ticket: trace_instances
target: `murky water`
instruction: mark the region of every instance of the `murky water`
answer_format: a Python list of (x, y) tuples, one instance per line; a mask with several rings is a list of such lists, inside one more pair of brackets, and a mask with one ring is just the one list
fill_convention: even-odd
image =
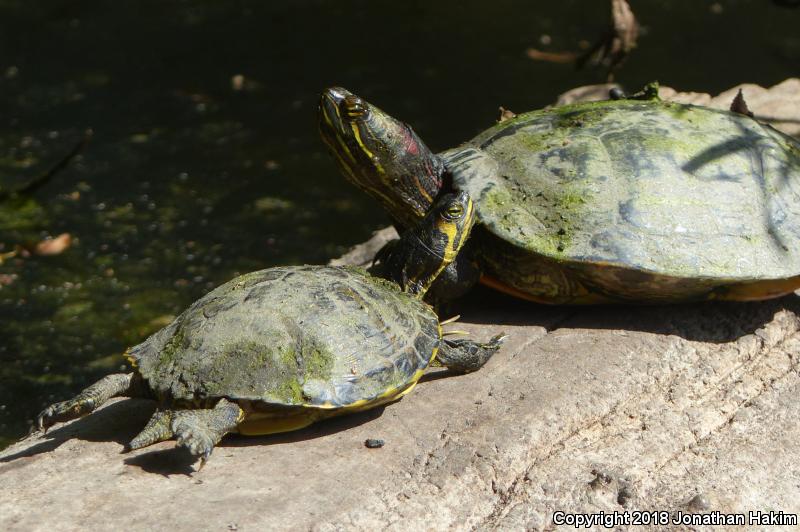
[[(327, 157), (316, 133), (315, 110), (318, 91), (335, 83), (349, 88), (412, 124), (433, 149), (444, 149), (467, 139), (493, 122), (499, 105), (521, 112), (550, 103), (562, 90), (603, 80), (601, 71), (576, 71), (569, 65), (531, 62), (524, 52), (530, 45), (545, 50), (576, 50), (581, 39), (591, 41), (603, 33), (608, 18), (606, 1), (567, 0), (558, 2), (466, 1), (194, 1), (116, 0), (31, 2), (0, 0), (0, 191), (42, 174), (74, 147), (88, 127), (95, 133), (78, 158), (34, 193), (0, 201), (0, 255), (21, 246), (32, 248), (46, 237), (69, 233), (73, 244), (58, 255), (9, 258), (0, 266), (0, 448), (26, 432), (31, 419), (45, 404), (66, 398), (100, 376), (125, 365), (120, 353), (162, 326), (195, 298), (238, 273), (278, 264), (326, 262), (388, 221), (377, 206), (345, 183)], [(652, 79), (686, 90), (718, 92), (743, 80), (769, 85), (800, 73), (800, 10), (780, 8), (764, 0), (698, 1), (632, 0), (646, 33), (618, 78), (633, 89)]]

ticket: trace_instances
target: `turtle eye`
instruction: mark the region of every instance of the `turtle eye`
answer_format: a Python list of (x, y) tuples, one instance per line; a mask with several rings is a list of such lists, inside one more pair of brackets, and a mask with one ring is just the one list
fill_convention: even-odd
[(455, 203), (449, 206), (448, 206), (444, 213), (445, 218), (452, 220), (460, 218), (463, 214), (464, 210), (463, 206), (459, 203)]
[(341, 109), (343, 115), (350, 119), (355, 119), (367, 114), (367, 108), (363, 100), (357, 96), (353, 95), (349, 95), (342, 100)]

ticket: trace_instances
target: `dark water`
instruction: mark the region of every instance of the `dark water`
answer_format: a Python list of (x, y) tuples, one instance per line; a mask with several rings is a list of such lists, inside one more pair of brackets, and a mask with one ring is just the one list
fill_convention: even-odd
[[(0, 267), (0, 448), (26, 432), (33, 416), (48, 403), (68, 397), (103, 374), (123, 367), (122, 351), (147, 336), (208, 289), (242, 272), (278, 264), (326, 262), (388, 221), (381, 211), (339, 177), (316, 135), (315, 112), (318, 91), (332, 84), (344, 85), (412, 124), (433, 149), (443, 149), (467, 139), (494, 121), (499, 104), (519, 112), (540, 107), (571, 87), (603, 80), (601, 71), (576, 71), (569, 65), (531, 62), (524, 53), (529, 46), (547, 50), (576, 50), (580, 40), (593, 40), (604, 31), (608, 17), (606, 1), (569, 0), (556, 2), (466, 1), (227, 1), (105, 0), (32, 2), (0, 0), (0, 190), (42, 174), (66, 154), (90, 127), (95, 134), (80, 156), (34, 193), (0, 201), (0, 254), (65, 232), (73, 236), (73, 245), (58, 255), (7, 259)], [(768, 86), (800, 73), (800, 11), (777, 7), (765, 0), (700, 1), (631, 0), (646, 32), (618, 79), (633, 89), (653, 79), (686, 90), (717, 92), (745, 80)]]

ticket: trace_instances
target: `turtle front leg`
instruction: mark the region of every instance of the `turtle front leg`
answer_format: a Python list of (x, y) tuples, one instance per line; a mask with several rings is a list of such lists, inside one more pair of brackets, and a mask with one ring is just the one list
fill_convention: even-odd
[(225, 434), (235, 429), (244, 417), (244, 411), (235, 403), (222, 398), (213, 409), (181, 410), (173, 413), (170, 427), (177, 439), (178, 445), (185, 447), (195, 456), (200, 456), (202, 461), (201, 468), (212, 453), (214, 447), (222, 438)]
[(140, 395), (139, 379), (133, 373), (121, 374), (109, 375), (83, 390), (75, 397), (69, 400), (53, 404), (41, 412), (37, 419), (37, 426), (39, 430), (44, 432), (55, 423), (76, 419), (92, 412), (112, 397), (119, 396), (131, 396)]
[(476, 371), (484, 365), (501, 346), (504, 341), (507, 337), (504, 333), (495, 336), (487, 343), (481, 343), (466, 339), (452, 340), (444, 339), (439, 348), (436, 358), (441, 365), (457, 371), (466, 372)]
[(429, 303), (442, 304), (455, 300), (465, 295), (478, 283), (481, 277), (481, 269), (468, 243), (466, 248), (461, 251), (454, 261), (447, 266), (438, 276), (427, 293), (425, 298)]

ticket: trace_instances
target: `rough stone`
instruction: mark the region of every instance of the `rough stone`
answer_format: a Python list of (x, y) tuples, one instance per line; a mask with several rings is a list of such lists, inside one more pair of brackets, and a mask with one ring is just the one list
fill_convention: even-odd
[[(236, 530), (449, 529), (552, 530), (553, 512), (630, 512), (638, 510), (743, 512), (772, 510), (800, 514), (800, 302), (796, 295), (766, 302), (640, 307), (559, 308), (528, 304), (479, 288), (458, 307), (463, 319), (451, 326), (483, 339), (503, 329), (509, 336), (506, 344), (484, 369), (469, 375), (453, 375), (433, 368), (410, 395), (384, 408), (323, 422), (299, 432), (260, 438), (226, 437), (203, 470), (196, 473), (187, 456), (168, 441), (130, 454), (120, 454), (125, 443), (145, 424), (154, 406), (143, 400), (117, 400), (87, 417), (24, 440), (0, 453), (0, 530)], [(392, 233), (385, 230), (347, 260), (364, 264)], [(770, 105), (745, 92), (749, 107), (759, 116), (779, 112)], [(368, 449), (363, 442), (373, 437), (387, 442), (382, 448)]]
[(341, 257), (331, 260), (329, 264), (334, 266), (353, 265), (368, 267), (371, 263), (373, 258), (383, 245), (391, 240), (398, 238), (398, 234), (394, 227), (390, 226), (374, 232), (371, 238), (367, 241), (354, 247)]
[[(768, 122), (778, 129), (790, 135), (800, 135), (800, 78), (790, 78), (770, 88), (748, 83), (738, 85), (715, 96), (706, 93), (692, 92), (680, 92), (668, 86), (659, 87), (659, 95), (662, 99), (682, 103), (707, 106), (713, 108), (728, 109), (737, 93), (741, 89), (746, 102), (757, 119)], [(616, 83), (607, 83), (577, 87), (560, 95), (555, 105), (564, 105), (581, 101), (595, 101), (608, 99), (610, 89), (620, 87)]]

